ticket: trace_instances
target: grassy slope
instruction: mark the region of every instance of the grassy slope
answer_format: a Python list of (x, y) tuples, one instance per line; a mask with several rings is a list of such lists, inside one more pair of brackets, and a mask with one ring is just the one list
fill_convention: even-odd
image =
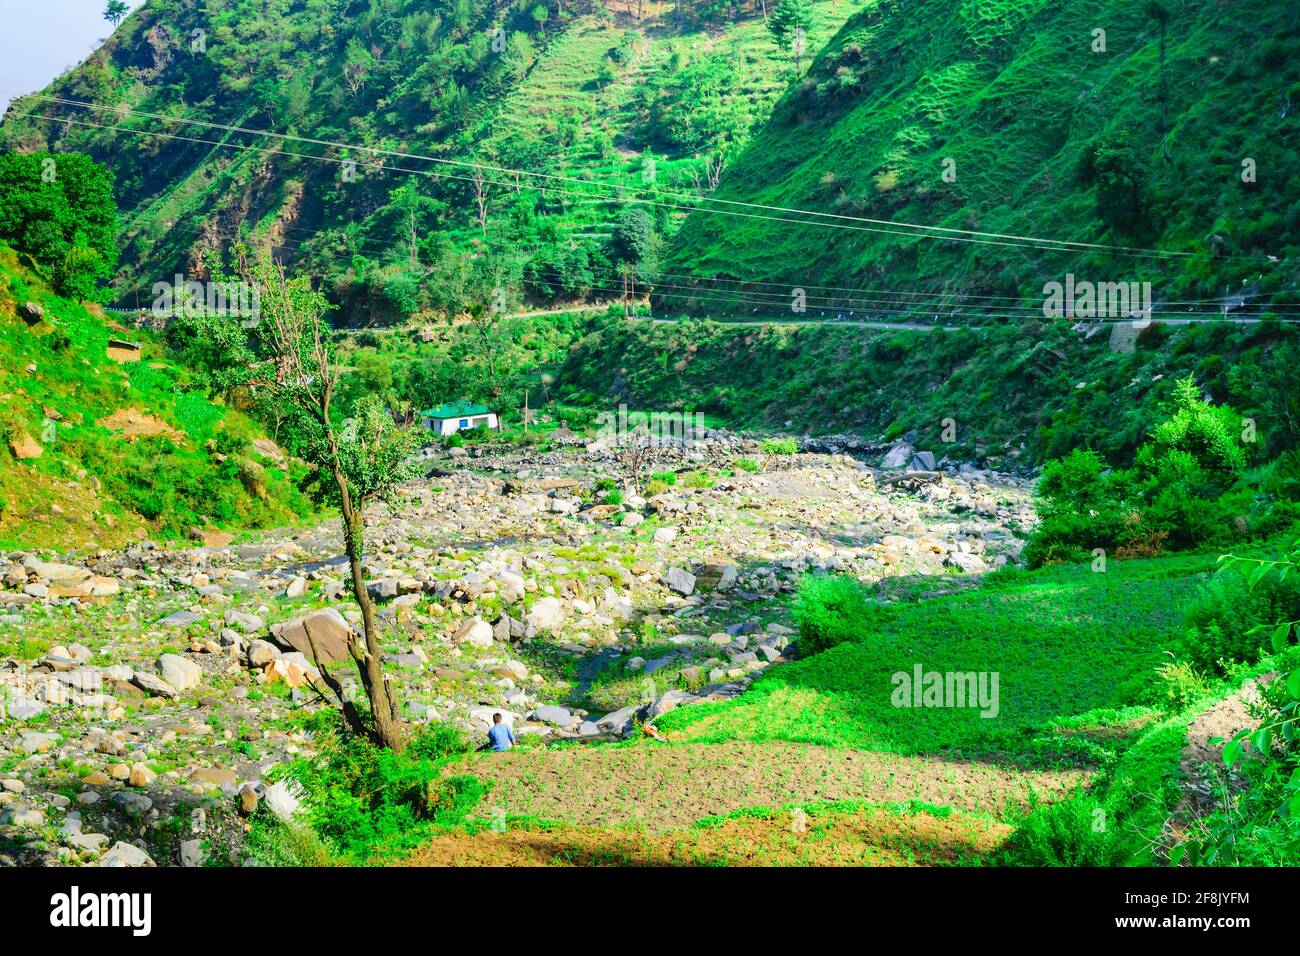
[[(1216, 297), (1246, 285), (1266, 292), (1297, 284), (1294, 196), (1300, 191), (1294, 148), (1300, 75), (1300, 11), (1264, 1), (1233, 5), (1197, 0), (1171, 3), (1167, 30), (1168, 158), (1164, 156), (1160, 96), (1160, 28), (1144, 4), (1091, 0), (1051, 3), (1014, 0), (873, 0), (822, 50), (807, 79), (779, 103), (770, 122), (723, 180), (718, 197), (1000, 233), (1146, 246), (1197, 253), (1175, 264), (1099, 254), (1038, 256), (1011, 247), (903, 239), (893, 236), (697, 214), (688, 219), (671, 254), (670, 272), (805, 285), (864, 287), (1023, 296), (1030, 307), (1041, 305), (1041, 283), (1069, 271), (1098, 281), (1151, 279), (1156, 300)], [(1131, 170), (1142, 180), (1144, 196), (1132, 228), (1114, 228), (1097, 216), (1093, 188), (1076, 175), (1080, 156), (1101, 137), (1127, 135), (1134, 150)], [(1239, 177), (1244, 156), (1269, 173), (1246, 185)], [(1210, 234), (1222, 236), (1222, 251), (1243, 259), (1210, 261)], [(1093, 29), (1106, 30), (1107, 53), (1091, 52)], [(944, 159), (955, 160), (956, 182), (941, 180)]]
[[(699, 108), (720, 112), (739, 106), (752, 122), (761, 122), (788, 82), (786, 56), (776, 49), (762, 20), (748, 11), (744, 19), (711, 27), (689, 21), (674, 22), (672, 3), (649, 3), (644, 22), (620, 16), (614, 24), (603, 24), (593, 15), (576, 19), (551, 45), (536, 66), (503, 103), (487, 129), (486, 141), (476, 152), (480, 157), (510, 156), (520, 142), (541, 145), (541, 170), (567, 178), (641, 186), (645, 155), (654, 155), (656, 178), (672, 188), (691, 191), (694, 155), (670, 145), (644, 141), (642, 117), (634, 97), (638, 88), (650, 82), (658, 83), (689, 66), (701, 67), (705, 62), (730, 60), (735, 65), (735, 82), (723, 93), (721, 104), (695, 104)], [(580, 233), (605, 236), (619, 205), (604, 191), (593, 191), (591, 198), (556, 196), (567, 226)], [(827, 41), (857, 7), (851, 0), (815, 0), (815, 20), (807, 42), (814, 48)], [(607, 84), (596, 80), (609, 53), (625, 43), (632, 49), (631, 60), (619, 67)], [(580, 123), (580, 131), (571, 140), (561, 127), (570, 119)], [(594, 140), (594, 133), (606, 134), (614, 149), (603, 151)]]
[[(120, 329), (83, 306), (55, 296), (21, 265), (12, 251), (0, 245), (0, 439), (0, 547), (77, 547), (119, 544), (138, 536), (183, 536), (192, 525), (239, 528), (289, 523), (311, 509), (284, 472), (259, 459), (249, 444), (264, 433), (241, 413), (212, 404), (201, 393), (181, 391), (188, 373), (165, 360), (162, 344), (145, 331)], [(124, 408), (159, 417), (184, 438), (142, 437), (133, 442), (97, 422)], [(144, 342), (143, 360), (121, 365), (105, 356), (109, 337)], [(12, 454), (8, 439), (23, 433), (44, 445), (41, 457), (19, 462)], [(29, 300), (45, 308), (43, 322), (29, 327), (16, 310)], [(46, 408), (61, 416), (51, 431), (44, 424)]]

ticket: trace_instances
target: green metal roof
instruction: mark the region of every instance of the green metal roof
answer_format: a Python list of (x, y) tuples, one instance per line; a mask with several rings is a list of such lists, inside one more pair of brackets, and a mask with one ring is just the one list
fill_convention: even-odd
[(488, 414), (492, 413), (490, 408), (462, 400), (455, 402), (442, 404), (421, 412), (421, 417), (435, 419), (455, 419)]

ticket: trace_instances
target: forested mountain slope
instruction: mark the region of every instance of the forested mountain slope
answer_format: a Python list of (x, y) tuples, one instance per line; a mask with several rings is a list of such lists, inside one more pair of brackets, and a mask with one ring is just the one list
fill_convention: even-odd
[[(727, 309), (727, 298), (763, 301), (761, 282), (774, 283), (784, 308), (790, 286), (806, 287), (815, 305), (930, 317), (983, 312), (1013, 314), (1042, 307), (1042, 284), (1071, 272), (1090, 281), (1152, 281), (1156, 312), (1216, 312), (1240, 292), (1247, 310), (1295, 311), (1297, 276), (1297, 107), (1300, 103), (1300, 10), (1293, 5), (1166, 0), (1140, 4), (1107, 0), (870, 0), (821, 51), (807, 74), (789, 90), (738, 162), (724, 173), (716, 198), (982, 232), (1161, 250), (1159, 255), (1087, 249), (1051, 253), (1013, 241), (980, 242), (952, 232), (939, 239), (914, 238), (904, 229), (844, 219), (829, 227), (698, 212), (689, 217), (669, 252), (667, 272), (720, 280), (714, 299), (699, 299), (700, 311)], [(872, 300), (866, 289), (906, 293)], [(749, 312), (753, 303), (736, 301), (731, 310)]]
[[(119, 305), (148, 304), (151, 283), (202, 269), (207, 251), (226, 248), (238, 235), (268, 243), (329, 280), (331, 295), (346, 308), (341, 318), (382, 321), (435, 306), (440, 264), (454, 251), (489, 251), (500, 257), (531, 299), (607, 297), (618, 292), (619, 231), (620, 193), (585, 182), (609, 183), (648, 199), (670, 190), (704, 191), (795, 74), (789, 55), (778, 49), (764, 27), (764, 2), (695, 4), (454, 0), (152, 0), (122, 23), (103, 47), (41, 94), (16, 101), (0, 131), (0, 146), (84, 152), (113, 169), (124, 226), (124, 254), (113, 291)], [(848, 0), (818, 0), (808, 43), (824, 42), (857, 6)], [(657, 243), (677, 225), (672, 208), (642, 204), (651, 215), (622, 229)], [(277, 140), (210, 124), (304, 137)], [(518, 176), (502, 168), (559, 178)]]

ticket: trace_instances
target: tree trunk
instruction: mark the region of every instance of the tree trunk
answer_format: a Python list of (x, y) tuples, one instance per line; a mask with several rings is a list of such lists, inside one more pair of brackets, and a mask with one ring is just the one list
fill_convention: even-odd
[(341, 508), (346, 551), (351, 574), (354, 597), (362, 612), (365, 647), (361, 647), (354, 642), (351, 650), (364, 688), (371, 706), (374, 740), (381, 745), (398, 753), (405, 747), (405, 740), (396, 697), (382, 671), (380, 640), (373, 607), (366, 589), (362, 564), (364, 502), (353, 504), (344, 476), (336, 466), (334, 475), (341, 494)]

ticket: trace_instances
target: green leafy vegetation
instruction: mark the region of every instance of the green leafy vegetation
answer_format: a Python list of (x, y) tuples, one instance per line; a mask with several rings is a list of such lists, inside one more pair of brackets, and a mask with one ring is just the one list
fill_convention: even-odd
[(441, 768), (448, 760), (470, 749), (461, 732), (435, 723), (413, 735), (401, 755), (350, 733), (335, 711), (320, 711), (312, 725), (318, 753), (311, 759), (300, 760), (283, 770), (282, 776), (303, 788), (303, 820), (287, 825), (268, 815), (261, 816), (250, 846), (254, 854), (278, 865), (362, 864), (418, 846), (437, 828), (461, 823), (476, 806), (484, 791), (473, 777), (442, 777)]
[[(1252, 312), (1269, 316), (1269, 302), (1292, 302), (1290, 262), (1298, 251), (1292, 198), (1297, 191), (1293, 146), (1284, 131), (1296, 121), (1286, 105), (1300, 81), (1300, 34), (1294, 9), (1263, 5), (1249, 15), (1211, 4), (1043, 3), (874, 0), (863, 5), (818, 52), (807, 73), (776, 105), (770, 118), (722, 176), (715, 198), (871, 219), (833, 223), (839, 228), (694, 212), (666, 251), (664, 271), (699, 295), (696, 303), (664, 296), (667, 308), (744, 315), (765, 301), (769, 313), (790, 315), (789, 289), (806, 288), (809, 319), (822, 310), (941, 325), (949, 315), (1006, 315), (1019, 328), (1042, 316), (1043, 286), (1071, 274), (1093, 282), (1151, 280), (1157, 311), (1218, 313), (1226, 290), (1242, 290)], [(1173, 261), (1080, 247), (1056, 252), (1002, 244), (919, 238), (891, 222), (1189, 253)]]
[(113, 276), (118, 257), (118, 215), (114, 200), (111, 173), (87, 156), (74, 153), (63, 155), (39, 152), (0, 154), (0, 240), (32, 260), (35, 270), (59, 294), (72, 299), (96, 300), (102, 296), (98, 283)]
[[(678, 710), (660, 720), (659, 727), (682, 730), (691, 740), (786, 740), (905, 753), (948, 751), (1000, 753), (1013, 760), (1075, 760), (1094, 753), (1083, 741), (1056, 737), (1053, 723), (1098, 709), (1140, 703), (1166, 650), (1180, 634), (1184, 606), (1215, 566), (1211, 556), (1188, 557), (1111, 563), (1104, 574), (1085, 566), (1063, 566), (1032, 572), (996, 572), (976, 590), (943, 597), (883, 604), (868, 601), (856, 582), (842, 578), (813, 579), (802, 588), (796, 618), (817, 653), (764, 674), (739, 699)], [(1000, 702), (996, 719), (981, 717), (979, 707), (900, 707), (892, 701), (895, 674), (912, 675), (918, 663), (924, 672), (998, 673)]]
[[(1178, 381), (1165, 419), (1152, 430), (1150, 439), (1138, 448), (1132, 469), (1110, 469), (1096, 452), (1077, 448), (1064, 458), (1047, 463), (1038, 489), (1043, 498), (1042, 519), (1025, 554), (1031, 565), (1052, 560), (1081, 560), (1092, 553), (1143, 554), (1252, 537), (1269, 537), (1300, 518), (1300, 501), (1290, 495), (1260, 495), (1260, 474), (1245, 475), (1249, 452), (1259, 452), (1242, 439), (1253, 435), (1251, 423), (1230, 407), (1214, 406), (1202, 399), (1191, 377)], [(1273, 467), (1288, 467), (1290, 458)]]

